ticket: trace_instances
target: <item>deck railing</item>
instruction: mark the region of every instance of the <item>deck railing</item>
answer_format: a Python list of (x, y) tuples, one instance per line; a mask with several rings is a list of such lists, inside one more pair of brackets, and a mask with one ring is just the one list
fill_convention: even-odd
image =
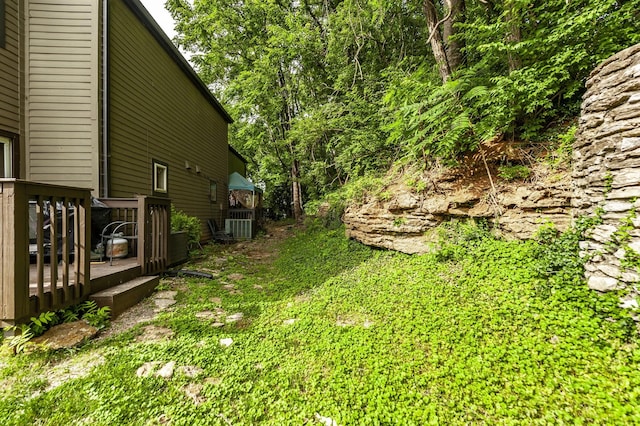
[[(0, 326), (24, 322), (41, 312), (61, 309), (82, 302), (91, 294), (90, 260), (91, 240), (91, 190), (10, 179), (0, 179)], [(141, 274), (154, 274), (163, 271), (168, 265), (168, 240), (170, 233), (170, 200), (152, 197), (139, 196), (133, 199), (106, 199), (102, 201), (112, 208), (112, 219), (138, 223), (137, 256)]]
[(141, 267), (141, 274), (156, 274), (166, 269), (168, 265), (168, 242), (170, 231), (170, 199), (142, 196), (131, 199), (113, 198), (99, 200), (112, 209), (112, 220), (117, 221), (136, 222), (138, 227), (136, 245), (138, 262)]
[(229, 218), (232, 219), (239, 219), (248, 220), (246, 219), (254, 220), (255, 218), (255, 211), (252, 209), (230, 209), (229, 212)]
[[(90, 294), (90, 245), (91, 197), (90, 190), (9, 179), (0, 179), (0, 322), (11, 324), (23, 321), (40, 312), (59, 309), (78, 303)], [(30, 257), (35, 257), (35, 277), (30, 276)], [(30, 294), (30, 282), (35, 286), (34, 296)], [(44, 240), (46, 231), (48, 231), (48, 241)]]
[(262, 218), (262, 208), (250, 209), (239, 209), (233, 208), (228, 210), (228, 218), (233, 219), (245, 219), (256, 220), (260, 221)]

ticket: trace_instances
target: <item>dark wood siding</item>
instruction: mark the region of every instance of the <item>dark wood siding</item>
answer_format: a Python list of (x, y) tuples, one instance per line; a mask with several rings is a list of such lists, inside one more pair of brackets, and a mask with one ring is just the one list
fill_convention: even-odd
[[(228, 167), (227, 122), (122, 0), (110, 0), (109, 5), (109, 85), (110, 197), (130, 197), (136, 194), (153, 194), (152, 161), (156, 160), (168, 165), (168, 195), (178, 209), (201, 219), (204, 239), (209, 235), (205, 221), (209, 218), (220, 220), (220, 204), (225, 211), (227, 203), (227, 175)], [(210, 202), (209, 185), (211, 180), (217, 182), (217, 202)]]
[(25, 83), (26, 97), (25, 141), (27, 157), (27, 179), (36, 181), (87, 188), (98, 189), (98, 138), (99, 134), (98, 107), (99, 1), (93, 0), (29, 0), (27, 6), (28, 22), (26, 28), (25, 54), (27, 58)]
[(19, 112), (20, 106), (20, 83), (19, 60), (20, 32), (18, 0), (5, 0), (5, 41), (4, 48), (0, 47), (0, 130), (18, 135), (20, 128), (20, 116)]

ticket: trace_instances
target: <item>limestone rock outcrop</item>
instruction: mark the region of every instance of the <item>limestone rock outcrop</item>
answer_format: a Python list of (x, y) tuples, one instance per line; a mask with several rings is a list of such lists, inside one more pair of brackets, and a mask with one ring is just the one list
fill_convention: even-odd
[(636, 45), (617, 54), (605, 61), (592, 72), (587, 82), (587, 91), (583, 98), (580, 126), (574, 148), (574, 170), (573, 174), (575, 186), (574, 204), (577, 214), (601, 218), (602, 223), (592, 230), (588, 240), (581, 243), (584, 255), (588, 257), (586, 271), (589, 287), (599, 291), (627, 289), (634, 293), (633, 287), (640, 279), (637, 270), (640, 265), (640, 218), (637, 213), (640, 208), (640, 110), (640, 45)]
[(541, 223), (552, 222), (561, 230), (569, 226), (573, 217), (590, 216), (601, 222), (589, 232), (579, 246), (587, 260), (585, 267), (589, 287), (600, 292), (622, 290), (621, 306), (640, 311), (640, 217), (637, 213), (640, 209), (640, 44), (616, 54), (599, 65), (591, 74), (587, 82), (573, 154), (572, 175), (534, 173), (534, 178), (518, 185), (508, 184), (496, 178), (496, 165), (499, 161), (488, 162), (484, 152), (480, 152), (485, 167), (478, 167), (470, 173), (451, 171), (421, 176), (420, 192), (404, 183), (401, 177), (395, 179), (381, 194), (368, 196), (362, 204), (348, 207), (343, 218), (348, 235), (366, 244), (411, 253), (423, 253), (432, 249), (427, 236), (430, 230), (446, 220), (465, 218), (485, 218), (506, 236), (522, 239), (530, 238)]
[(348, 206), (343, 218), (348, 236), (368, 245), (390, 249), (410, 254), (430, 252), (433, 246), (433, 240), (428, 232), (444, 221), (455, 219), (484, 218), (507, 237), (522, 239), (530, 238), (542, 223), (552, 222), (560, 229), (566, 229), (572, 220), (570, 212), (572, 191), (569, 173), (556, 173), (539, 180), (506, 183), (501, 181), (494, 172), (491, 179), (486, 171), (481, 168), (472, 173), (452, 170), (431, 173), (419, 179), (426, 188), (419, 192), (406, 184), (401, 175), (382, 192), (388, 196), (369, 195), (362, 204)]

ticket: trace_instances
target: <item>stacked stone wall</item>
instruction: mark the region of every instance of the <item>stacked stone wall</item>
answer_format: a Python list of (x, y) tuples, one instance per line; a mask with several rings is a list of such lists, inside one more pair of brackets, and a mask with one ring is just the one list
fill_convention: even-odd
[(579, 129), (574, 148), (574, 159), (573, 174), (575, 189), (573, 200), (576, 215), (597, 218), (602, 221), (588, 235), (588, 239), (581, 243), (583, 255), (587, 256), (586, 271), (589, 287), (599, 291), (626, 290), (623, 304), (629, 307), (637, 307), (637, 302), (640, 260), (640, 45), (636, 45), (617, 54), (605, 61), (592, 72), (587, 82), (587, 91), (584, 95)]

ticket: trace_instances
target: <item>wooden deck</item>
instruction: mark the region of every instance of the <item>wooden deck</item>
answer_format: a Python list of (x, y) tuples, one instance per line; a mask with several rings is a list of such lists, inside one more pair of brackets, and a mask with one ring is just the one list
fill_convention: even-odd
[[(93, 292), (98, 291), (108, 286), (110, 281), (121, 281), (118, 277), (122, 275), (140, 275), (140, 265), (135, 257), (121, 259), (114, 259), (111, 266), (108, 259), (101, 262), (91, 262), (90, 267), (91, 287)], [(29, 279), (30, 277), (30, 296), (37, 296), (37, 266), (33, 264), (30, 267)], [(44, 270), (44, 292), (51, 292), (51, 287), (50, 283), (51, 277), (51, 270), (50, 265), (45, 265)], [(71, 273), (69, 281), (69, 285), (75, 285), (75, 279)], [(62, 277), (62, 266), (58, 266), (57, 276)], [(72, 272), (74, 268), (70, 268)]]

